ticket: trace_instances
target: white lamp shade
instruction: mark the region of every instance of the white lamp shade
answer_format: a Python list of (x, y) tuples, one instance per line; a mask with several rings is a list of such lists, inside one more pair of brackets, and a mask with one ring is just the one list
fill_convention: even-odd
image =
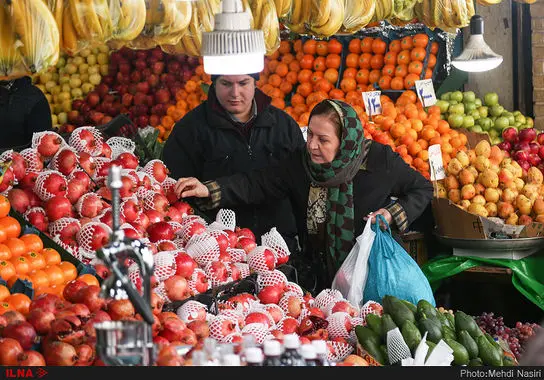
[(494, 69), (502, 63), (503, 57), (497, 54), (488, 46), (483, 37), (483, 34), (472, 34), (469, 39), (462, 53), (457, 57), (452, 60), (452, 65), (460, 70), (468, 72), (482, 72)]
[(225, 56), (204, 56), (203, 61), (204, 71), (210, 75), (240, 75), (256, 73), (260, 73), (264, 67), (264, 56), (260, 53), (249, 53), (247, 54), (241, 54)]

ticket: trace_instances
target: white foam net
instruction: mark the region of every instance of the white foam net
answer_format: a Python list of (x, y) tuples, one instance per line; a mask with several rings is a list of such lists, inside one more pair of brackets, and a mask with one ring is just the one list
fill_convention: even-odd
[(344, 360), (347, 356), (351, 354), (354, 350), (353, 346), (347, 343), (334, 341), (326, 341), (328, 348), (328, 360), (334, 362), (339, 362)]
[[(202, 223), (206, 228), (207, 224), (200, 216), (190, 215), (182, 218), (182, 227), (178, 233), (178, 236), (182, 238), (186, 245), (190, 245), (189, 241), (191, 238), (195, 240), (197, 236), (191, 236), (191, 226), (195, 223)], [(212, 237), (213, 240), (216, 241), (215, 238)], [(205, 235), (210, 236), (209, 233)]]
[[(188, 282), (189, 289), (191, 290), (192, 294), (199, 294), (199, 292), (196, 287), (197, 281), (199, 274), (204, 275), (207, 279), (205, 272), (200, 268), (195, 268), (190, 280), (186, 281)], [(207, 288), (206, 290), (210, 288), (210, 281), (208, 281), (207, 284)]]
[(154, 160), (151, 160), (144, 166), (143, 171), (149, 175), (158, 182), (161, 183), (166, 179), (164, 178), (156, 178), (155, 175), (154, 171), (161, 167), (165, 169), (168, 174), (168, 172), (166, 168), (166, 165), (161, 160), (157, 159), (152, 159)]
[(180, 231), (181, 231), (182, 226), (179, 222), (171, 221), (166, 222), (171, 226), (174, 233), (175, 234), (176, 234)]
[(147, 188), (141, 186), (137, 188), (135, 194), (134, 194), (138, 199), (144, 201), (142, 200), (146, 199), (149, 193), (154, 193), (154, 191), (150, 189), (145, 189)]
[(241, 341), (243, 338), (241, 333), (232, 333), (225, 337), (222, 341), (224, 343), (232, 343)]
[(134, 232), (138, 233), (137, 229), (129, 223), (124, 223), (120, 225), (120, 229), (127, 230), (129, 229), (134, 231)]
[(295, 301), (296, 300), (300, 301), (301, 307), (301, 311), (304, 307), (304, 301), (303, 297), (296, 293), (292, 292), (287, 292), (282, 295), (282, 296), (279, 302), (278, 301), (278, 306), (282, 309), (285, 314), (292, 317), (297, 318), (300, 316), (298, 315), (292, 315), (289, 311), (289, 303), (294, 301), (289, 300), (293, 297)]
[(223, 315), (218, 315), (211, 318), (208, 324), (210, 329), (210, 336), (219, 341), (223, 342), (226, 337), (234, 332), (241, 332), (237, 320), (227, 317)]
[[(120, 205), (120, 213), (123, 218), (128, 222), (134, 222), (138, 220), (142, 212), (142, 211), (137, 198), (134, 196), (132, 197), (128, 197), (124, 199), (123, 200)], [(132, 205), (132, 204), (136, 205), (138, 208), (138, 212), (137, 212), (135, 217), (129, 214), (130, 218), (127, 218), (127, 213), (125, 213), (125, 209), (130, 205)]]
[(28, 209), (27, 209), (23, 215), (24, 218), (28, 221), (29, 221), (29, 217), (31, 214), (38, 213), (42, 214), (45, 216), (46, 216), (46, 212), (45, 211), (42, 207), (36, 206)]
[(359, 316), (364, 319), (366, 320), (366, 316), (371, 313), (381, 316), (383, 311), (383, 310), (382, 306), (378, 303), (374, 301), (368, 301), (360, 308), (359, 312)]
[(91, 202), (99, 201), (101, 205), (101, 197), (94, 193), (86, 193), (78, 200), (74, 206), (74, 208), (80, 217), (84, 217), (93, 218), (100, 214), (102, 211), (102, 205), (94, 210), (90, 209), (85, 206)]
[[(273, 253), (274, 252), (267, 247), (263, 246), (258, 246), (252, 250), (247, 256), (247, 262), (249, 265), (251, 270), (256, 272), (260, 274), (271, 272), (267, 265), (265, 258), (264, 251), (268, 249)], [(276, 262), (275, 255), (274, 257), (274, 262)]]
[(51, 193), (46, 187), (46, 181), (54, 181), (49, 177), (57, 177), (61, 184), (64, 184), (64, 188), (67, 189), (67, 180), (65, 176), (61, 173), (57, 171), (53, 170), (46, 170), (39, 173), (33, 188), (34, 193), (38, 195), (38, 196), (42, 201), (46, 201), (52, 198), (57, 195), (66, 194), (66, 190), (57, 194)]
[(204, 270), (208, 278), (211, 283), (212, 288), (228, 282), (229, 282), (228, 276), (225, 280), (221, 280), (219, 277), (219, 273), (216, 273), (215, 268), (214, 270), (213, 263), (216, 262), (220, 264), (215, 264), (220, 266), (223, 265), (228, 272), (228, 269), (226, 265), (220, 261), (214, 260), (213, 262), (209, 262), (205, 267)]
[[(60, 140), (59, 151), (62, 147), (66, 146), (66, 142), (62, 137), (61, 135), (55, 132), (51, 131), (44, 131), (42, 132), (37, 132), (33, 133), (31, 147), (37, 149), (40, 144), (45, 136), (51, 135)], [(49, 158), (53, 156), (55, 154), (48, 156), (44, 157)]]
[(338, 337), (348, 339), (350, 335), (350, 331), (346, 328), (346, 323), (351, 323), (351, 318), (348, 313), (342, 312), (336, 312), (327, 317), (327, 321), (329, 322), (327, 329), (329, 333), (329, 338), (333, 339)]
[(154, 262), (154, 274), (158, 281), (161, 282), (172, 276), (176, 273), (177, 266), (175, 260), (175, 255), (178, 251), (161, 251), (153, 256)]
[[(275, 304), (267, 304), (269, 305), (264, 305), (265, 310), (270, 314), (274, 321), (274, 325), (277, 325), (284, 317), (285, 319), (285, 314), (281, 307)], [(281, 316), (276, 318), (273, 316), (277, 315)]]
[(289, 292), (293, 292), (300, 295), (301, 297), (305, 294), (304, 293), (301, 287), (297, 284), (292, 282), (288, 282), (286, 286), (286, 291)]
[(265, 337), (269, 335), (269, 330), (265, 324), (259, 323), (251, 323), (247, 325), (242, 329), (242, 335), (251, 335), (254, 337), (257, 344), (261, 344), (265, 341)]
[(27, 166), (25, 174), (29, 172), (39, 172), (44, 169), (44, 164), (43, 159), (35, 148), (27, 148), (20, 152), (21, 156), (25, 159)]
[(246, 263), (247, 261), (247, 255), (245, 251), (246, 250), (235, 248), (227, 248), (227, 254), (228, 252), (231, 258), (231, 262), (236, 263)]
[(93, 237), (95, 234), (96, 229), (101, 228), (105, 229), (110, 236), (111, 234), (111, 230), (109, 226), (104, 223), (98, 222), (89, 222), (83, 226), (77, 234), (76, 238), (80, 247), (81, 254), (88, 259), (92, 259), (96, 257), (96, 253), (94, 249), (92, 249), (91, 244)]
[(274, 319), (270, 313), (265, 306), (267, 306), (256, 302), (252, 302), (247, 312), (246, 313), (245, 317), (253, 313), (260, 313), (267, 317), (270, 328), (274, 328), (276, 327), (276, 323)]
[(10, 149), (5, 151), (0, 154), (0, 162), (4, 162), (11, 161), (13, 157), (13, 149)]
[(210, 263), (219, 259), (220, 252), (219, 247), (215, 238), (206, 233), (201, 234), (193, 236), (189, 242), (186, 246), (186, 251), (201, 267), (205, 267), (209, 263)]
[[(245, 322), (244, 321), (244, 310), (243, 305), (238, 305), (234, 308), (230, 309), (224, 309), (226, 308), (220, 309), (220, 310), (218, 314), (230, 319), (235, 320), (237, 321), (237, 325), (239, 326), (243, 326)], [(227, 304), (229, 304), (228, 301)]]
[(152, 190), (148, 192), (143, 200), (143, 206), (144, 210), (156, 210), (162, 214), (165, 211), (159, 210), (157, 209), (156, 205), (161, 201), (166, 199), (163, 195)]
[(310, 315), (310, 311), (305, 307), (301, 310), (301, 312), (297, 320), (299, 324), (302, 323), (303, 320)]
[(178, 237), (173, 240), (172, 240), (178, 249), (184, 249), (185, 247), (185, 245), (184, 240)]
[(128, 270), (128, 276), (131, 281), (134, 285), (136, 287), (138, 287), (138, 285), (141, 281), (140, 272), (138, 265), (135, 263), (133, 263), (129, 265)]
[(60, 148), (57, 153), (53, 156), (48, 165), (49, 169), (60, 171), (59, 168), (59, 159), (62, 158), (61, 154), (65, 156), (65, 154), (61, 152), (68, 151), (73, 152), (76, 158), (76, 160), (77, 164), (75, 165), (73, 169), (67, 172), (61, 171), (62, 174), (66, 176), (70, 176), (70, 174), (78, 168), (79, 160), (79, 155), (75, 149), (67, 145)]
[(412, 358), (411, 352), (404, 339), (401, 333), (399, 328), (395, 328), (387, 333), (386, 342), (387, 349), (389, 362), (393, 364), (397, 363), (407, 358)]
[(237, 263), (233, 263), (233, 267), (234, 265), (240, 272), (240, 278), (242, 279), (248, 277), (251, 273), (250, 269), (248, 264), (236, 262)]
[(274, 285), (281, 284), (287, 285), (288, 281), (286, 275), (282, 272), (278, 270), (270, 271), (263, 273), (259, 273), (257, 277), (257, 283), (259, 292), (265, 287)]
[[(170, 193), (168, 192), (173, 191), (175, 186), (177, 182), (176, 180), (170, 177), (168, 177), (162, 182), (161, 187), (162, 189), (165, 194)], [(154, 180), (150, 175), (144, 172), (139, 172), (153, 180)]]
[(276, 256), (277, 261), (286, 257), (290, 255), (290, 252), (285, 241), (281, 235), (274, 226), (270, 231), (261, 236), (263, 246), (266, 246), (271, 248)]
[(138, 185), (141, 186), (147, 187), (154, 190), (158, 191), (157, 187), (162, 190), (162, 186), (152, 177), (146, 173), (140, 170), (135, 172), (136, 173), (139, 179)]
[(216, 222), (220, 223), (223, 226), (227, 229), (231, 231), (234, 231), (236, 226), (236, 220), (235, 213), (233, 210), (227, 209), (220, 209), (216, 215)]
[(170, 303), (172, 302), (167, 295), (167, 292), (165, 287), (164, 282), (160, 282), (154, 289), (153, 291), (165, 302), (163, 303)]
[(181, 306), (176, 310), (176, 313), (181, 320), (186, 323), (199, 319), (199, 313), (203, 310), (207, 312), (207, 306), (202, 303), (192, 300), (187, 301)]
[(331, 289), (324, 289), (315, 297), (314, 302), (314, 306), (317, 307), (323, 311), (325, 311), (329, 303), (334, 303), (335, 301), (343, 299), (343, 295), (340, 291)]
[(115, 136), (108, 139), (105, 143), (111, 148), (112, 154), (112, 159), (116, 159), (120, 154), (125, 152), (134, 153), (136, 145), (133, 141), (129, 139), (124, 137)]
[(61, 231), (68, 226), (68, 225), (73, 224), (77, 225), (79, 229), (81, 229), (81, 225), (78, 219), (66, 217), (63, 217), (53, 222), (49, 223), (48, 230), (50, 235), (53, 237), (60, 234)]
[(99, 156), (102, 152), (103, 137), (99, 130), (94, 127), (90, 126), (80, 127), (75, 129), (71, 134), (68, 142), (70, 146), (74, 147), (78, 152), (84, 152), (88, 153), (93, 156)]
[(58, 244), (60, 246), (66, 251), (83, 263), (86, 264), (90, 262), (90, 259), (83, 257), (80, 251), (79, 247), (69, 245), (60, 240), (60, 238), (58, 235), (52, 237), (52, 240)]
[(92, 160), (95, 165), (95, 169), (93, 173), (91, 174), (94, 180), (107, 179), (107, 172), (101, 173), (101, 169), (105, 166), (109, 165), (111, 163), (111, 159), (106, 157), (92, 157)]

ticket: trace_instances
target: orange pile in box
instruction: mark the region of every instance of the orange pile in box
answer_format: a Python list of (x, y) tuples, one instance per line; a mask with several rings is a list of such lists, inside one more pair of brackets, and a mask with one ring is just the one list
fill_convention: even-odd
[(9, 291), (17, 279), (27, 280), (31, 282), (34, 289), (34, 294), (51, 293), (61, 296), (66, 283), (78, 277), (77, 269), (73, 263), (62, 261), (59, 252), (51, 248), (44, 248), (41, 238), (35, 234), (27, 234), (21, 235), (21, 226), (16, 219), (8, 215), (10, 208), (9, 200), (4, 196), (0, 195), (0, 277), (7, 282), (7, 287), (0, 284), (0, 315), (9, 310), (16, 310), (24, 312), (31, 300), (25, 295), (16, 293), (11, 295)]
[(438, 106), (431, 106), (425, 111), (415, 93), (408, 89), (393, 103), (382, 96), (382, 115), (373, 116), (374, 125), (367, 122), (365, 128), (375, 137), (376, 129), (389, 135), (393, 141), (395, 151), (410, 165), (423, 174), (426, 178), (430, 178), (428, 156), (428, 146), (440, 143), (444, 167), (461, 150), (466, 151), (467, 137), (462, 133), (450, 128), (448, 122), (440, 119), (440, 110)]

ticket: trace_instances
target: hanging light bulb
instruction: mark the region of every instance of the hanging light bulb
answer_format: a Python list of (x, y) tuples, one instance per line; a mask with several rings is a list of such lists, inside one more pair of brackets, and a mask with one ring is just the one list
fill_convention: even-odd
[(482, 72), (494, 69), (502, 63), (503, 57), (497, 54), (488, 46), (483, 37), (484, 27), (483, 17), (477, 15), (473, 15), (470, 21), (470, 32), (471, 34), (462, 54), (452, 60), (453, 66), (460, 70), (468, 72)]
[(214, 32), (204, 32), (201, 51), (203, 58), (204, 71), (211, 75), (239, 75), (262, 72), (264, 66), (264, 55), (266, 51), (263, 32), (259, 30), (250, 29), (250, 15), (244, 11), (240, 0), (222, 0), (222, 12), (215, 15)]

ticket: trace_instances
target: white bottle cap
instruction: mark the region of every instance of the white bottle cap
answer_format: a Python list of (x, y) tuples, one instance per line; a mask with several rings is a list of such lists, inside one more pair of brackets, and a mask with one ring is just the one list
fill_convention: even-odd
[(301, 346), (301, 356), (305, 359), (310, 360), (314, 360), (317, 358), (316, 353), (316, 351), (313, 345), (309, 344), (305, 344)]
[(327, 354), (328, 352), (326, 342), (323, 340), (314, 340), (310, 343), (314, 346), (316, 353), (317, 354)]
[(223, 364), (223, 366), (240, 366), (240, 359), (238, 355), (234, 354), (227, 354), (225, 355), (224, 355), (222, 360)]
[(281, 354), (281, 346), (278, 340), (267, 340), (263, 342), (264, 355), (269, 356), (280, 356)]
[(262, 363), (263, 359), (263, 353), (261, 349), (257, 347), (251, 347), (246, 350), (245, 351), (245, 359), (247, 363)]
[(284, 336), (284, 346), (289, 349), (297, 349), (300, 347), (300, 343), (299, 336), (296, 334), (289, 334)]

